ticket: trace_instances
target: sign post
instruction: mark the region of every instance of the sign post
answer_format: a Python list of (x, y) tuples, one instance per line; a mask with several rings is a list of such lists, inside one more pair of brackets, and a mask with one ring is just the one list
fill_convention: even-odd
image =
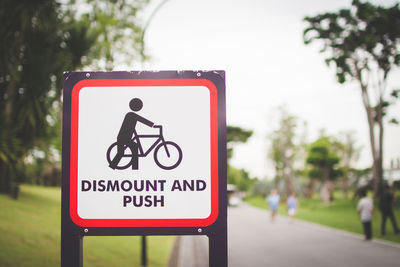
[(146, 267), (147, 265), (147, 242), (146, 238), (147, 239), (145, 235), (143, 235), (141, 239), (141, 266)]
[(63, 116), (62, 225), (61, 266), (82, 266), (82, 253), (83, 236), (146, 235), (207, 235), (209, 239), (209, 262), (211, 267), (227, 266), (227, 233), (226, 154), (225, 85), (225, 73), (221, 71), (163, 71), (159, 72), (69, 72), (64, 74)]

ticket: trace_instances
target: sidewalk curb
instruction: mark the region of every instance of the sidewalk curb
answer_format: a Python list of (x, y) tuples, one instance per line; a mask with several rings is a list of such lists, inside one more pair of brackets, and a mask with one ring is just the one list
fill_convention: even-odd
[(178, 267), (179, 254), (180, 248), (181, 238), (180, 236), (176, 236), (175, 241), (174, 239), (173, 249), (172, 249), (168, 263), (167, 267)]

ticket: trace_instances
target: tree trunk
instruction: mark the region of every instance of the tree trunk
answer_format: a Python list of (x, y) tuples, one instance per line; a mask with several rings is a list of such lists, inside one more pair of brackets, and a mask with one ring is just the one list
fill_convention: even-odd
[(377, 143), (374, 143), (375, 147), (374, 146), (373, 169), (373, 177), (374, 195), (375, 199), (381, 195), (383, 187), (383, 132), (383, 101), (381, 98), (376, 108), (376, 119), (375, 123), (378, 127), (378, 138)]
[(346, 200), (347, 199), (349, 198), (349, 180), (347, 176), (345, 176), (342, 182), (342, 188), (343, 194)]
[(373, 160), (372, 172), (373, 184), (374, 198), (375, 198), (379, 197), (380, 193), (380, 189), (381, 179), (379, 172), (380, 174), (379, 168), (380, 170), (380, 161), (379, 161), (376, 156)]
[(3, 163), (5, 162), (0, 161), (0, 192), (3, 193), (9, 193), (10, 191), (10, 180), (7, 173), (7, 164)]
[(286, 196), (289, 197), (293, 191), (294, 193), (295, 191), (295, 189), (293, 184), (291, 180), (291, 177), (289, 175), (285, 175), (285, 182), (286, 192)]
[(332, 193), (332, 183), (330, 179), (330, 171), (329, 167), (323, 167), (322, 170), (322, 185), (320, 191), (320, 199), (324, 201), (325, 203), (329, 203), (331, 199)]
[[(13, 106), (12, 107), (14, 95), (13, 94), (15, 93), (14, 86), (15, 81), (12, 78), (8, 86), (7, 86), (5, 95), (8, 97), (5, 99), (4, 110), (3, 112), (0, 112), (4, 114), (3, 123), (3, 127), (8, 130), (5, 133), (6, 137), (5, 139), (6, 141), (9, 134), (12, 125), (11, 118)], [(11, 187), (11, 181), (9, 168), (10, 156), (6, 151), (6, 157), (8, 157), (8, 162), (3, 162), (5, 161), (0, 160), (0, 192), (6, 193), (10, 193)]]
[(276, 170), (276, 174), (274, 179), (274, 183), (276, 190), (279, 186), (279, 184), (281, 176), (280, 172), (277, 168)]
[(377, 171), (379, 179), (377, 187), (377, 196), (381, 195), (383, 191), (383, 140), (384, 135), (383, 118), (383, 100), (381, 96), (380, 100), (378, 116), (378, 121), (377, 121), (379, 128), (378, 150), (378, 157), (377, 162), (378, 160), (378, 165)]
[(288, 198), (292, 192), (295, 192), (295, 188), (293, 182), (293, 177), (292, 172), (290, 168), (292, 167), (288, 166), (287, 165), (286, 171), (285, 169), (284, 174), (285, 184), (286, 194)]
[[(373, 162), (372, 167), (372, 175), (374, 191), (374, 196), (375, 198), (379, 196), (380, 191), (381, 177), (380, 173), (381, 173), (382, 166), (378, 155), (382, 152), (377, 153), (377, 148), (375, 140), (375, 130), (374, 132), (375, 125), (375, 121), (373, 112), (373, 108), (370, 103), (368, 94), (367, 87), (360, 82), (361, 86), (362, 96), (364, 107), (366, 111), (369, 129), (370, 145), (372, 158)], [(382, 146), (382, 144), (378, 144), (378, 148)], [(377, 107), (378, 111), (381, 108)], [(377, 141), (380, 141), (381, 137), (380, 135), (380, 139)], [(379, 111), (380, 113), (383, 111)]]
[(312, 198), (314, 192), (315, 182), (316, 182), (315, 179), (310, 179), (310, 181), (307, 188), (306, 197), (310, 199)]
[(0, 161), (0, 192), (5, 192), (5, 171), (4, 166), (2, 161)]
[(330, 202), (332, 198), (333, 186), (333, 182), (329, 180), (323, 182), (320, 191), (320, 199), (323, 200), (324, 203), (328, 203)]

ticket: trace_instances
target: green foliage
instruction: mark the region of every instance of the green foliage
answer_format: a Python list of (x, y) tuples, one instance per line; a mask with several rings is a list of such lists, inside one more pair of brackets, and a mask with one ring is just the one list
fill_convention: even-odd
[(238, 190), (242, 192), (246, 192), (250, 190), (254, 184), (256, 180), (255, 178), (250, 178), (249, 174), (244, 170), (235, 168), (229, 165), (228, 164), (227, 175), (227, 180), (228, 184), (231, 184), (236, 185)]
[(339, 163), (340, 159), (338, 155), (336, 150), (338, 143), (333, 141), (332, 142), (332, 138), (326, 136), (322, 136), (314, 142), (310, 144), (306, 161), (308, 163), (315, 167), (309, 170), (309, 178), (317, 178), (326, 180), (329, 179), (334, 179), (342, 174), (341, 170), (337, 168), (337, 164)]
[[(83, 5), (81, 1), (71, 1), (68, 12), (69, 18), (72, 23), (77, 19), (82, 23), (73, 23), (78, 30), (89, 28), (90, 30), (89, 37), (97, 39), (95, 46), (88, 46), (89, 52), (84, 63), (87, 65), (96, 66), (109, 71), (113, 69), (116, 64), (120, 64), (131, 65), (134, 60), (147, 56), (142, 54), (143, 41), (142, 38), (142, 24), (137, 13), (145, 7), (149, 0), (87, 0)], [(84, 32), (78, 31), (77, 37), (86, 36)], [(86, 9), (89, 11), (81, 15), (81, 9)], [(80, 49), (81, 46), (76, 48)]]
[(252, 196), (245, 199), (245, 202), (255, 207), (263, 209), (267, 209), (268, 207), (265, 197), (266, 196), (255, 195), (257, 196)]
[(372, 64), (377, 64), (379, 69), (383, 70), (385, 78), (394, 65), (400, 65), (400, 59), (399, 43), (400, 35), (400, 11), (398, 3), (388, 8), (374, 5), (368, 2), (363, 3), (357, 0), (353, 0), (351, 9), (342, 9), (335, 13), (326, 13), (304, 19), (310, 26), (304, 30), (304, 42), (308, 44), (316, 40), (322, 41), (324, 45), (320, 52), (329, 52), (330, 56), (326, 60), (327, 63), (334, 63), (336, 66), (336, 72), (339, 83), (344, 83), (348, 79), (356, 78), (359, 79), (363, 71), (370, 71)]
[(317, 140), (311, 144), (309, 150), (309, 154), (307, 158), (307, 163), (320, 166), (331, 166), (336, 164), (340, 161), (337, 155), (331, 152), (331, 142), (330, 142), (328, 137), (322, 137)]
[(274, 130), (271, 135), (271, 141), (272, 145), (269, 154), (270, 159), (274, 162), (275, 168), (278, 171), (283, 172), (287, 168), (293, 168), (293, 161), (295, 157), (297, 148), (294, 142), (296, 126), (297, 126), (297, 117), (289, 115), (285, 112), (281, 112), (280, 124), (278, 129)]
[[(391, 99), (392, 101), (388, 104), (390, 105), (396, 103), (397, 100), (398, 102), (400, 95), (400, 89), (394, 89), (393, 91), (392, 89), (391, 95)], [(392, 124), (399, 125), (400, 123), (398, 118), (394, 117), (393, 117), (388, 121)]]
[(318, 178), (318, 179), (322, 177), (322, 172), (321, 170), (316, 168), (311, 168), (313, 169), (309, 169), (308, 172), (308, 176), (313, 179)]
[[(309, 44), (315, 41), (324, 44), (320, 52), (326, 55), (325, 61), (328, 65), (333, 64), (336, 68), (336, 75), (339, 83), (344, 83), (350, 81), (355, 81), (359, 84), (363, 103), (367, 116), (373, 160), (372, 173), (374, 181), (374, 190), (375, 196), (379, 195), (382, 182), (383, 170), (382, 164), (383, 160), (383, 142), (384, 126), (383, 119), (387, 112), (387, 108), (391, 104), (387, 99), (387, 81), (391, 70), (400, 65), (400, 10), (398, 2), (390, 7), (376, 6), (368, 2), (362, 2), (358, 0), (353, 0), (351, 8), (304, 18), (308, 25), (303, 34), (305, 44)], [(392, 118), (391, 123), (397, 123), (398, 119)], [(396, 89), (391, 96), (396, 97)]]
[[(227, 125), (227, 158), (228, 162), (233, 155), (233, 149), (235, 144), (247, 142), (248, 138), (250, 138), (254, 131), (244, 129), (236, 126), (231, 126)], [(249, 175), (246, 171), (242, 169), (240, 170), (233, 167), (228, 164), (227, 175), (228, 184), (236, 185), (239, 191), (245, 192), (249, 190), (253, 183), (253, 179), (250, 179)]]
[(278, 183), (284, 181), (286, 194), (288, 195), (295, 190), (294, 182), (295, 174), (295, 161), (299, 158), (302, 147), (302, 143), (298, 136), (298, 126), (299, 120), (296, 116), (290, 115), (286, 109), (280, 106), (279, 111), (279, 126), (268, 136), (271, 142), (271, 146), (268, 152), (268, 158), (272, 161), (275, 168), (275, 184), (278, 185)]
[(67, 70), (71, 71), (87, 66), (99, 66), (111, 70), (117, 57), (117, 51), (122, 51), (122, 46), (129, 46), (123, 51), (125, 60), (129, 60), (138, 55), (141, 28), (136, 14), (147, 2), (146, 0), (129, 2), (124, 0), (95, 0), (79, 1), (79, 5), (72, 1), (57, 1), (5, 0), (0, 2), (0, 34), (2, 38), (0, 50), (0, 125), (0, 183), (0, 192), (9, 192), (14, 183), (21, 179), (24, 163), (28, 155), (35, 156), (34, 151), (41, 151), (49, 162), (60, 163), (52, 159), (54, 150), (61, 150), (60, 134), (62, 73)]
[(253, 196), (258, 196), (264, 199), (271, 191), (271, 190), (275, 189), (275, 186), (273, 182), (263, 179), (265, 180), (256, 180), (251, 190), (250, 195)]
[(12, 181), (9, 179), (16, 176), (18, 166), (26, 152), (33, 148), (38, 140), (44, 139), (47, 135), (48, 126), (46, 116), (53, 103), (60, 95), (61, 90), (54, 89), (62, 83), (55, 77), (62, 72), (62, 60), (61, 55), (65, 54), (65, 59), (71, 56), (70, 52), (64, 44), (66, 39), (59, 33), (63, 23), (59, 17), (59, 5), (54, 1), (42, 1), (38, 2), (28, 1), (1, 1), (0, 16), (2, 23), (0, 27), (0, 33), (3, 37), (0, 66), (0, 128), (4, 129), (1, 133), (1, 143), (3, 159), (0, 163), (0, 191), (9, 191)]
[[(61, 202), (61, 195), (60, 188), (42, 187), (22, 184), (19, 202), (0, 194), (0, 266), (20, 266), (33, 267), (40, 266), (47, 267), (60, 266), (60, 254)], [(140, 266), (140, 237), (84, 237), (84, 266)], [(148, 246), (149, 266), (166, 266), (173, 243), (174, 237), (170, 236), (162, 237), (149, 237)]]
[(228, 161), (233, 155), (233, 151), (234, 145), (240, 143), (245, 143), (252, 136), (253, 132), (253, 131), (244, 129), (236, 126), (229, 126), (228, 124), (227, 129), (227, 155)]

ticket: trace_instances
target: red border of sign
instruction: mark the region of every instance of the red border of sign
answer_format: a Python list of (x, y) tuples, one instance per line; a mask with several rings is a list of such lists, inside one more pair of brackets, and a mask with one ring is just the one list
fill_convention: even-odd
[[(218, 216), (218, 113), (217, 90), (215, 85), (210, 81), (206, 79), (98, 79), (94, 80), (83, 80), (77, 83), (72, 89), (71, 110), (71, 136), (70, 159), (70, 216), (73, 222), (78, 225), (84, 227), (203, 227), (208, 226), (215, 222)], [(210, 135), (211, 139), (211, 212), (208, 218), (192, 219), (85, 219), (80, 217), (77, 210), (78, 204), (77, 198), (78, 146), (79, 92), (83, 87), (99, 87), (136, 86), (204, 86), (208, 88), (210, 92), (210, 124), (211, 131)]]

